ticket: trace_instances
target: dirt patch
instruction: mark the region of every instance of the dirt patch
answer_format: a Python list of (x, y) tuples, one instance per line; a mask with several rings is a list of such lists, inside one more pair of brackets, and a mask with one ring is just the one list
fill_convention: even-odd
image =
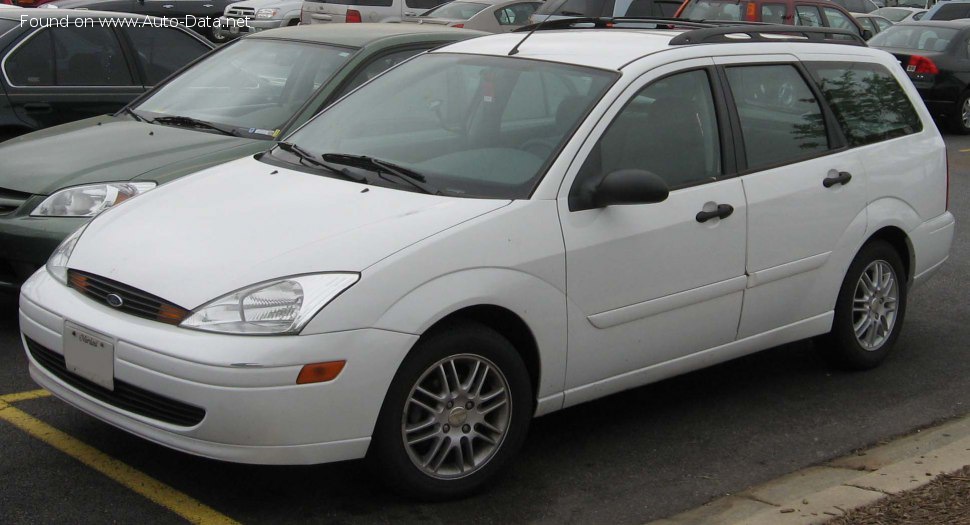
[(828, 525), (970, 525), (970, 465), (954, 473), (941, 475), (921, 488), (888, 497), (869, 505), (849, 512), (844, 516), (828, 521)]

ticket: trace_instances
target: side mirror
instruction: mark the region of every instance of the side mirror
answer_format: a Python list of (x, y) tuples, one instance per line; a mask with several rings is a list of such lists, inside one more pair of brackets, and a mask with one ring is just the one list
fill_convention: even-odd
[(585, 188), (576, 195), (570, 199), (570, 211), (578, 211), (615, 205), (644, 204), (661, 202), (667, 199), (669, 190), (664, 180), (657, 175), (649, 171), (634, 169), (622, 169), (607, 174), (597, 185)]
[(867, 41), (873, 37), (873, 34), (871, 30), (867, 29), (863, 29), (862, 34), (862, 38)]

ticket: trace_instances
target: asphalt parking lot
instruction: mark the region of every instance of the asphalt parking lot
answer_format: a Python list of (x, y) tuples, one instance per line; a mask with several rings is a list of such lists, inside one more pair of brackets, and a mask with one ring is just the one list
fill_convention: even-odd
[[(179, 523), (192, 516), (243, 522), (304, 523), (589, 523), (638, 524), (677, 513), (721, 496), (942, 420), (970, 412), (970, 302), (966, 294), (970, 276), (970, 137), (947, 136), (951, 173), (951, 209), (958, 219), (957, 236), (949, 261), (931, 282), (911, 295), (905, 327), (894, 353), (881, 368), (861, 374), (830, 371), (806, 342), (788, 345), (705, 370), (582, 405), (534, 421), (528, 440), (508, 478), (488, 492), (464, 501), (441, 504), (416, 504), (387, 493), (358, 461), (310, 467), (270, 467), (235, 465), (188, 456), (136, 438), (85, 415), (49, 396), (8, 403), (23, 414), (20, 427), (0, 416), (0, 521), (5, 523), (104, 522)], [(0, 397), (38, 389), (28, 377), (16, 325), (16, 310), (9, 303), (0, 307)], [(154, 502), (128, 487), (158, 496)]]

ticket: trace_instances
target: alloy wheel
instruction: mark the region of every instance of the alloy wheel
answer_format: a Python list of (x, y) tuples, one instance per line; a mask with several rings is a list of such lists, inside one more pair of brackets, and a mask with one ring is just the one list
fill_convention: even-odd
[(426, 475), (440, 479), (455, 479), (467, 476), (483, 468), (501, 447), (510, 425), (512, 409), (508, 382), (501, 370), (489, 360), (477, 355), (461, 354), (443, 359), (432, 365), (420, 376), (407, 399), (401, 425), (401, 435), (412, 463)]
[(876, 260), (869, 264), (862, 273), (856, 286), (852, 307), (853, 327), (857, 341), (865, 350), (874, 351), (882, 347), (891, 335), (896, 321), (899, 303), (899, 287), (893, 266), (883, 260)]

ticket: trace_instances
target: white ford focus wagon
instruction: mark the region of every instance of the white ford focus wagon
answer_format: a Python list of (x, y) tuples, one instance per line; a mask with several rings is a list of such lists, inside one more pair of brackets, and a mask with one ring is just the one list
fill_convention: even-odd
[(523, 41), (523, 32), (461, 42), (414, 58), (356, 90), (264, 154), (205, 170), (114, 207), (68, 238), (22, 289), (20, 323), (33, 379), (56, 396), (103, 421), (165, 446), (208, 457), (245, 463), (310, 464), (365, 457), (397, 488), (424, 498), (463, 496), (495, 478), (521, 445), (532, 417), (788, 342), (818, 336), (818, 348), (844, 367), (871, 368), (887, 357), (903, 326), (908, 294), (947, 260), (953, 233), (944, 143), (919, 95), (894, 58), (836, 30), (783, 27), (672, 27), (672, 21), (555, 21)]

